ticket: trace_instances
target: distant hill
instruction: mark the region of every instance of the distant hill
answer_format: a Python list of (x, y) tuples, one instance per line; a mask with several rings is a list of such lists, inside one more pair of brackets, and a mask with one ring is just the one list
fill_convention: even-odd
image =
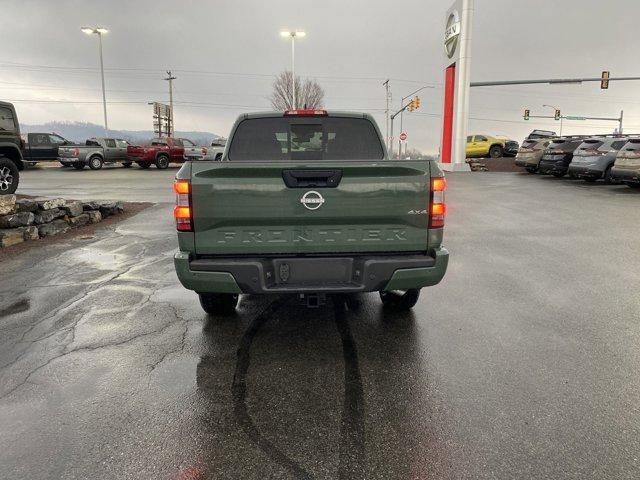
[[(102, 126), (97, 124), (80, 122), (50, 122), (40, 125), (34, 125), (20, 124), (21, 133), (39, 132), (50, 133), (56, 133), (67, 139), (82, 143), (88, 138), (104, 136), (104, 130)], [(154, 132), (145, 130), (137, 131), (111, 129), (110, 136), (127, 140), (133, 143), (138, 143), (145, 142), (154, 137)], [(205, 132), (183, 131), (177, 131), (176, 136), (190, 139), (200, 145), (208, 145), (215, 139), (221, 138), (220, 136), (213, 133)]]

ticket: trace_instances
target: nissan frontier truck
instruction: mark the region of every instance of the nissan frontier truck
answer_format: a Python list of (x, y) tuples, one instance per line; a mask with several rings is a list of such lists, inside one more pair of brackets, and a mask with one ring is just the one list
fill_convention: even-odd
[(243, 114), (236, 121), (220, 161), (186, 162), (176, 175), (174, 186), (176, 205), (174, 209), (179, 249), (174, 258), (177, 275), (183, 286), (198, 293), (203, 310), (212, 315), (229, 314), (236, 308), (240, 294), (277, 294), (294, 293), (308, 300), (308, 306), (317, 306), (319, 296), (335, 293), (379, 292), (383, 305), (398, 309), (411, 309), (417, 302), (421, 288), (441, 282), (447, 268), (449, 254), (442, 244), (446, 210), (445, 199), (446, 181), (436, 162), (425, 160), (390, 160), (378, 127), (370, 114), (318, 110), (293, 110), (285, 112)]

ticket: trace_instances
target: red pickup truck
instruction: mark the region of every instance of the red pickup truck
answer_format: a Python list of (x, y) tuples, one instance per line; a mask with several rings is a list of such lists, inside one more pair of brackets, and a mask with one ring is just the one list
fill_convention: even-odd
[(127, 159), (129, 163), (135, 162), (142, 168), (149, 168), (153, 162), (158, 169), (166, 169), (170, 162), (181, 163), (187, 158), (193, 157), (199, 148), (191, 140), (180, 138), (165, 137), (161, 138), (153, 138), (149, 144), (141, 146), (127, 146)]

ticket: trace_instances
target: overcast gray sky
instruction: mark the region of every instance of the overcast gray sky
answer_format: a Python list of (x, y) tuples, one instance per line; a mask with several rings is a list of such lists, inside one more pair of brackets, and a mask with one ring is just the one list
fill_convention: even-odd
[[(384, 78), (391, 78), (394, 107), (404, 95), (426, 84), (437, 87), (422, 92), (422, 109), (404, 117), (410, 145), (431, 152), (438, 150), (442, 105), (442, 44), (444, 16), (451, 2), (447, 0), (314, 0), (120, 1), (4, 0), (0, 27), (0, 99), (16, 102), (21, 122), (30, 124), (56, 120), (103, 122), (96, 38), (86, 36), (78, 29), (84, 25), (105, 25), (111, 32), (103, 38), (110, 128), (152, 129), (150, 100), (168, 101), (164, 71), (171, 68), (175, 74), (176, 128), (180, 130), (201, 130), (226, 135), (238, 113), (269, 108), (268, 98), (274, 75), (290, 66), (290, 44), (277, 33), (284, 28), (304, 29), (308, 35), (297, 43), (296, 73), (316, 78), (326, 90), (326, 108), (363, 110), (372, 113), (384, 129)], [(596, 76), (605, 68), (615, 76), (640, 75), (638, 23), (640, 4), (637, 0), (476, 0), (472, 70), (472, 81), (551, 77)], [(470, 131), (477, 133), (509, 135), (520, 141), (532, 128), (558, 128), (554, 120), (522, 121), (522, 110), (528, 106), (534, 114), (543, 112), (542, 103), (557, 104), (568, 115), (616, 116), (624, 108), (627, 132), (640, 132), (640, 82), (612, 83), (608, 91), (601, 91), (598, 84), (555, 86), (546, 85), (472, 89)], [(610, 132), (616, 125), (595, 121), (566, 123), (565, 133)]]

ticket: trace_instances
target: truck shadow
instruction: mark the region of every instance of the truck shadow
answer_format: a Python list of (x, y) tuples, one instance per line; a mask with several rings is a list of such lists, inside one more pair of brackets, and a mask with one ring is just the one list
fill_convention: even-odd
[[(325, 306), (318, 309), (306, 309), (295, 304), (295, 297), (282, 296), (270, 299), (245, 297), (239, 314), (233, 319), (209, 319), (204, 329), (208, 347), (197, 367), (197, 387), (211, 407), (211, 417), (202, 422), (234, 433), (211, 443), (202, 464), (207, 478), (255, 478), (280, 477), (287, 471), (287, 477), (309, 479), (335, 472), (331, 477), (343, 479), (386, 478), (412, 478), (417, 476), (415, 452), (430, 443), (427, 433), (411, 417), (424, 417), (419, 403), (417, 412), (411, 410), (425, 380), (420, 373), (415, 324), (413, 313), (395, 314), (384, 310), (367, 295), (358, 303), (341, 296), (330, 297)], [(260, 464), (259, 476), (251, 467)]]

